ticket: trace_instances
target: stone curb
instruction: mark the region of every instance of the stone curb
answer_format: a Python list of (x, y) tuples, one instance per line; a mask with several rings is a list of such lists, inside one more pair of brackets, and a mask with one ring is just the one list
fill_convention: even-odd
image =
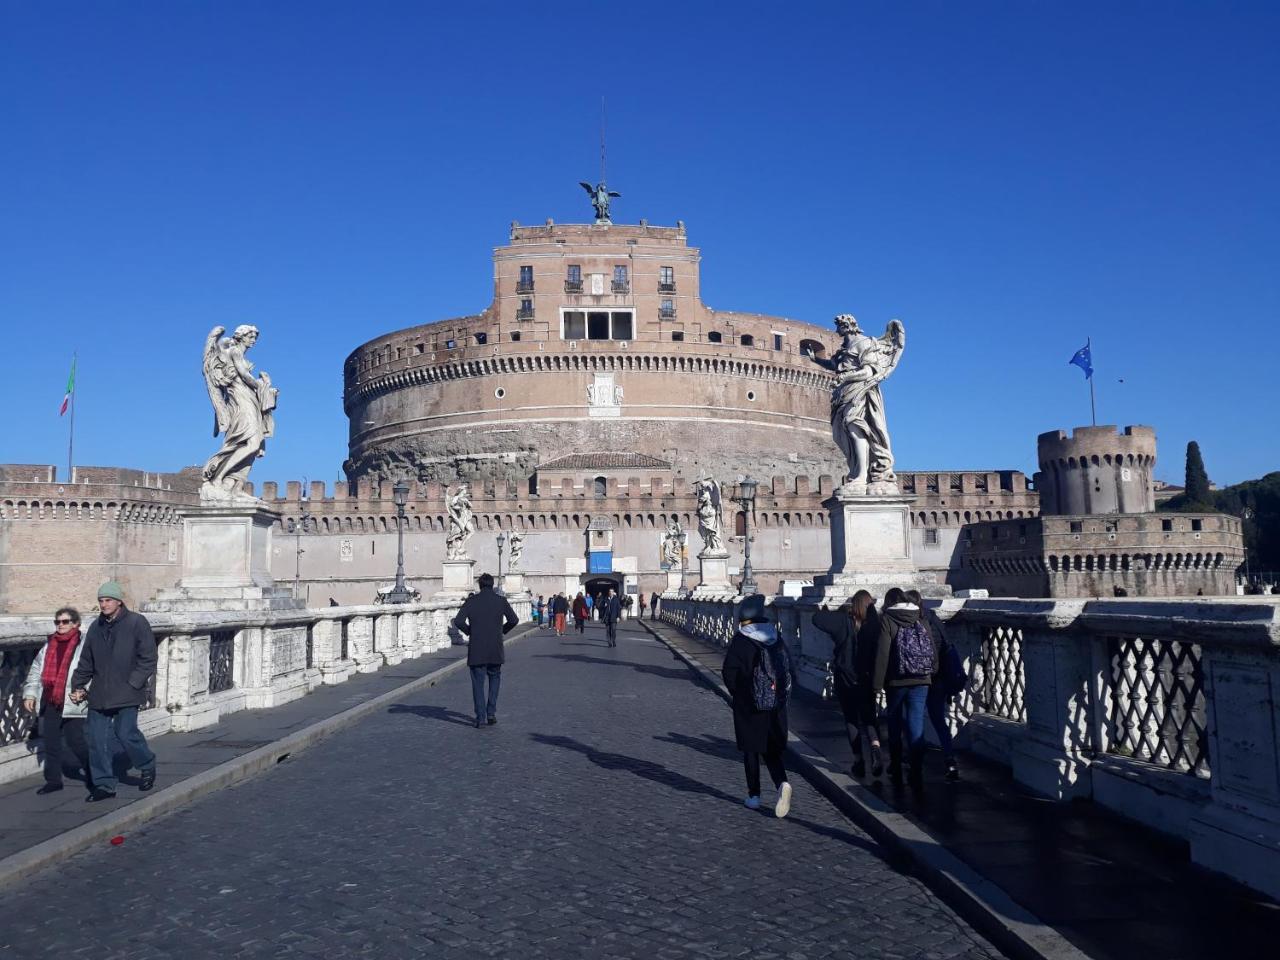
[[(465, 654), (455, 661), (417, 679), (305, 727), (281, 739), (232, 759), (165, 788), (152, 795), (0, 860), (0, 890), (40, 869), (53, 865), (94, 844), (171, 812), (198, 799), (271, 768), (284, 760), (376, 712), (387, 704), (435, 684), (466, 666)], [(508, 645), (536, 632), (536, 624), (505, 641)]]
[[(797, 769), (822, 795), (875, 840), (907, 860), (921, 880), (1003, 952), (1020, 960), (1089, 960), (1089, 956), (1047, 924), (1018, 904), (1002, 889), (951, 853), (943, 844), (848, 775), (838, 771), (824, 755), (793, 732), (788, 735), (788, 749)], [(646, 623), (645, 628), (693, 671), (698, 679), (727, 701), (731, 698), (718, 675), (667, 640), (659, 631)]]

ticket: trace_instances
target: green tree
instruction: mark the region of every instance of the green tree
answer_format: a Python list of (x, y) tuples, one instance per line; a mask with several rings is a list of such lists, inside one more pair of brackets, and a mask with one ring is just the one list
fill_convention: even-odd
[(1209, 485), (1209, 480), (1197, 441), (1192, 441), (1187, 444), (1185, 475), (1185, 491), (1184, 495), (1186, 503), (1210, 510), (1213, 500)]

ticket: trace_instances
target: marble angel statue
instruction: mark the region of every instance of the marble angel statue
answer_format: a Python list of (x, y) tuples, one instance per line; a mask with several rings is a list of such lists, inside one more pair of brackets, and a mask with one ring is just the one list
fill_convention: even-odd
[(662, 563), (670, 567), (679, 567), (682, 563), (682, 549), (684, 537), (684, 533), (677, 516), (671, 516), (662, 543)]
[(512, 531), (508, 538), (510, 552), (509, 556), (508, 571), (514, 573), (520, 569), (522, 557), (524, 534), (516, 531)]
[(274, 415), (278, 393), (267, 374), (262, 373), (255, 377), (252, 364), (244, 355), (258, 340), (258, 329), (251, 325), (240, 325), (230, 338), (220, 339), (226, 328), (215, 326), (206, 338), (203, 357), (203, 374), (214, 412), (214, 436), (223, 435), (222, 447), (207, 461), (203, 469), (202, 500), (229, 500), (245, 497), (244, 488), (249, 471), (255, 460), (264, 454), (267, 439), (274, 433)]
[(874, 338), (862, 332), (853, 316), (845, 314), (835, 317), (836, 330), (843, 336), (841, 346), (830, 360), (810, 355), (814, 362), (836, 374), (831, 397), (831, 418), (833, 438), (847, 459), (849, 481), (841, 490), (856, 495), (896, 494), (898, 489), (881, 385), (898, 365), (905, 347), (905, 329), (900, 321), (891, 319), (883, 336)]
[(476, 530), (469, 489), (466, 484), (460, 484), (455, 491), (446, 495), (446, 506), (448, 517), (448, 530), (446, 536), (446, 559), (451, 560), (467, 559), (467, 542)]
[(723, 542), (721, 511), (721, 494), (720, 485), (712, 478), (704, 478), (696, 483), (697, 505), (696, 509), (699, 527), (699, 533), (704, 542), (704, 548), (701, 555), (719, 556), (727, 553)]

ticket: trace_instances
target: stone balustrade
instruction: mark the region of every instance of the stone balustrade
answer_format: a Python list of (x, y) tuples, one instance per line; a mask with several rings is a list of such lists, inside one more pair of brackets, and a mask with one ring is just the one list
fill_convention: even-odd
[[(937, 624), (962, 656), (969, 680), (951, 706), (950, 719), (959, 745), (1009, 766), (1015, 780), (1052, 799), (1088, 798), (1121, 814), (1187, 840), (1194, 861), (1280, 898), (1280, 603), (1254, 598), (1236, 601), (951, 599), (925, 602)], [(800, 684), (829, 697), (831, 639), (811, 626), (812, 602), (778, 597), (770, 604), (796, 665)], [(668, 593), (662, 598), (661, 619), (704, 641), (723, 646), (733, 635), (733, 600), (699, 600)]]
[[(240, 710), (273, 707), (302, 696), (319, 685), (339, 683), (358, 672), (369, 672), (466, 641), (450, 625), (461, 603), (457, 598), (406, 604), (330, 607), (271, 613), (147, 614), (157, 639), (158, 663), (147, 707), (140, 713), (139, 724), (148, 736), (214, 725), (221, 716)], [(31, 719), (21, 708), (21, 688), (33, 658), (52, 628), (47, 618), (0, 617), (0, 783), (36, 773), (38, 761), (27, 740)], [(512, 605), (523, 623), (532, 618), (528, 596), (512, 598)]]

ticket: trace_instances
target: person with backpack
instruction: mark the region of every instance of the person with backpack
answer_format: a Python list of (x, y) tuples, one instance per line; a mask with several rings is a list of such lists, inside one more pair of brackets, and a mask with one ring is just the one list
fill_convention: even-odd
[(753, 811), (760, 807), (760, 763), (762, 756), (777, 790), (774, 812), (778, 818), (786, 817), (790, 809), (792, 792), (782, 760), (787, 741), (788, 729), (786, 708), (793, 682), (793, 672), (788, 651), (767, 615), (764, 595), (754, 594), (743, 599), (737, 614), (739, 626), (727, 650), (722, 669), (722, 678), (731, 698), (736, 743), (743, 756), (748, 795), (744, 805)]
[(557, 637), (561, 637), (565, 634), (566, 618), (569, 607), (568, 602), (563, 593), (558, 593), (553, 598), (551, 603), (555, 633)]
[(938, 653), (931, 634), (921, 620), (921, 608), (910, 603), (901, 589), (894, 587), (887, 592), (880, 618), (880, 628), (875, 661), (873, 690), (878, 694), (882, 689), (886, 692), (890, 755), (889, 774), (894, 785), (902, 784), (903, 732), (905, 724), (908, 747), (908, 781), (914, 789), (923, 787), (924, 724), (928, 691), (932, 678), (938, 669)]
[(834, 610), (820, 610), (811, 617), (814, 626), (830, 635), (833, 643), (832, 668), (834, 691), (844, 717), (847, 735), (853, 756), (852, 775), (860, 779), (867, 774), (862, 742), (865, 733), (873, 777), (879, 777), (883, 770), (876, 706), (871, 677), (878, 640), (879, 626), (874, 597), (867, 590), (859, 590), (844, 606)]
[(965, 679), (963, 665), (955, 649), (946, 643), (945, 634), (940, 623), (932, 612), (925, 610), (921, 594), (915, 590), (909, 590), (904, 593), (909, 601), (921, 609), (924, 623), (931, 632), (938, 655), (938, 668), (932, 677), (926, 701), (926, 712), (937, 737), (944, 758), (945, 778), (952, 783), (961, 779), (946, 711), (951, 699), (963, 689)]
[(572, 605), (572, 613), (578, 633), (582, 635), (585, 631), (585, 625), (586, 621), (589, 617), (589, 611), (583, 593), (580, 591), (575, 598)]

